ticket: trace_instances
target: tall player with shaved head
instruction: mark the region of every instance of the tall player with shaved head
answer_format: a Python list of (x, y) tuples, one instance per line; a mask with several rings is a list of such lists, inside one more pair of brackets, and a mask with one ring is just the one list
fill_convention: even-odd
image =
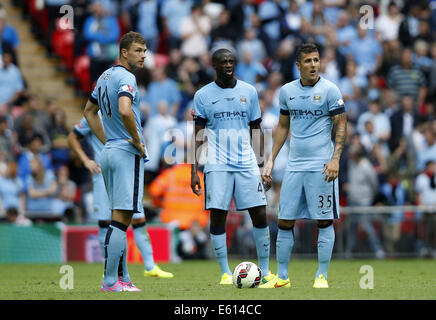
[[(260, 156), (263, 156), (263, 136), (261, 128), (261, 113), (256, 89), (251, 85), (234, 77), (235, 58), (232, 52), (226, 49), (219, 49), (212, 54), (212, 63), (216, 73), (216, 80), (198, 90), (194, 97), (195, 140), (194, 157), (191, 173), (191, 188), (195, 194), (200, 195), (202, 191), (197, 171), (197, 154), (204, 140), (207, 136), (207, 153), (204, 174), (205, 209), (210, 211), (210, 227), (211, 241), (215, 255), (221, 268), (221, 279), (220, 284), (227, 285), (232, 284), (232, 273), (228, 264), (225, 226), (227, 214), (233, 197), (237, 210), (248, 210), (253, 224), (253, 231), (258, 257), (258, 263), (262, 273), (262, 281), (266, 282), (274, 277), (269, 272), (270, 239), (266, 216), (266, 200), (258, 163), (251, 143), (252, 137), (259, 137), (252, 143), (260, 143)], [(204, 128), (206, 133), (202, 134)]]

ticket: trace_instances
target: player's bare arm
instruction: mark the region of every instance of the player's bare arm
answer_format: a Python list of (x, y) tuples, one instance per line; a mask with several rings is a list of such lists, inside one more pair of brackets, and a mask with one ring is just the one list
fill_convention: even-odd
[(346, 113), (344, 112), (331, 117), (334, 124), (335, 136), (335, 147), (334, 152), (330, 161), (325, 166), (322, 172), (324, 174), (325, 172), (325, 180), (330, 182), (338, 177), (339, 169), (339, 161), (346, 141), (347, 135), (347, 122)]
[[(258, 151), (258, 154), (256, 154), (257, 160), (258, 158), (258, 163), (259, 167), (263, 167), (264, 165), (264, 135), (260, 123), (258, 123), (250, 125), (250, 135), (254, 149), (255, 152)], [(254, 141), (253, 139), (254, 136)]]
[(124, 126), (132, 138), (127, 140), (130, 143), (140, 152), (140, 157), (145, 157), (145, 147), (141, 142), (139, 134), (137, 130), (136, 123), (131, 105), (133, 104), (130, 98), (125, 96), (121, 96), (118, 100), (119, 106), (119, 110), (120, 116)]
[(97, 104), (95, 104), (88, 100), (85, 107), (84, 114), (85, 117), (88, 123), (91, 130), (98, 139), (104, 144), (106, 143), (106, 136), (104, 131), (103, 126), (98, 115), (99, 107)]
[(272, 178), (271, 173), (274, 165), (274, 161), (286, 140), (288, 136), (290, 128), (290, 116), (288, 115), (280, 114), (279, 121), (274, 133), (274, 143), (272, 148), (272, 152), (269, 158), (264, 167), (262, 174), (262, 179), (264, 183), (265, 191), (269, 190), (272, 184)]
[(84, 151), (81, 145), (79, 140), (80, 140), (76, 133), (73, 130), (68, 136), (67, 140), (68, 144), (71, 149), (78, 157), (85, 166), (93, 175), (95, 173), (100, 175), (101, 171), (100, 165), (93, 160), (88, 157)]
[(193, 140), (194, 138), (193, 162), (191, 166), (191, 188), (194, 193), (195, 194), (199, 196), (201, 195), (201, 188), (200, 179), (198, 175), (198, 165), (197, 152), (199, 152), (199, 150), (204, 141), (204, 137), (203, 139), (197, 139), (198, 136), (205, 127), (200, 125), (194, 124), (194, 129)]

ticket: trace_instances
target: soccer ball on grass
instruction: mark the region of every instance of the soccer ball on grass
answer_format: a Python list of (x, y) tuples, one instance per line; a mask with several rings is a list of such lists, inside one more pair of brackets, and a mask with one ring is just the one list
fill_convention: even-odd
[(260, 268), (254, 263), (250, 262), (242, 262), (234, 269), (233, 276), (233, 281), (234, 285), (238, 288), (256, 288), (259, 284), (262, 276)]

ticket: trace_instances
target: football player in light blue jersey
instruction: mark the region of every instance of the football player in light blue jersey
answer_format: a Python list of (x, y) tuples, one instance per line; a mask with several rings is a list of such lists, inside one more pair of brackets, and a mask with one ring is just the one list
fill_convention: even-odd
[[(272, 180), (271, 173), (276, 157), (291, 131), (289, 159), (280, 194), (280, 205), (278, 225), (279, 230), (276, 245), (276, 254), (278, 262), (278, 277), (259, 287), (264, 288), (291, 287), (288, 273), (288, 268), (294, 241), (293, 227), (296, 219), (309, 219), (316, 220), (319, 228), (318, 241), (318, 260), (319, 264), (313, 287), (318, 288), (328, 288), (327, 273), (335, 239), (333, 219), (339, 219), (339, 199), (337, 178), (339, 170), (339, 161), (346, 139), (347, 121), (341, 93), (335, 84), (319, 76), (320, 60), (316, 44), (304, 44), (298, 49), (296, 65), (300, 71), (300, 79), (293, 81), (282, 86), (280, 92), (280, 119), (274, 134), (274, 143), (271, 155), (266, 164), (262, 174), (266, 189), (270, 187)], [(335, 133), (334, 145), (332, 141), (332, 129)]]
[[(100, 140), (93, 134), (84, 116), (79, 123), (74, 126), (74, 130), (69, 134), (68, 139), (69, 146), (75, 153), (92, 175), (93, 189), (93, 208), (92, 217), (98, 221), (99, 231), (98, 237), (102, 251), (104, 253), (104, 242), (109, 225), (111, 221), (111, 213), (108, 196), (106, 192), (103, 178), (100, 167), (100, 154), (104, 147)], [(141, 206), (139, 213), (133, 214), (131, 223), (133, 228), (135, 242), (142, 255), (144, 263), (144, 276), (151, 277), (172, 278), (173, 274), (162, 270), (154, 263), (152, 246), (145, 226), (146, 222), (143, 206)], [(81, 146), (80, 140), (89, 136), (94, 154), (94, 159), (90, 159)], [(120, 277), (122, 275), (122, 263), (118, 271)], [(100, 110), (98, 115), (102, 116)]]
[[(95, 88), (85, 106), (84, 115), (93, 133), (105, 145), (100, 155), (102, 173), (112, 212), (112, 220), (107, 232), (105, 240), (105, 271), (101, 291), (141, 291), (132, 284), (127, 267), (127, 252), (126, 231), (131, 221), (133, 214), (139, 212), (142, 204), (144, 181), (144, 158), (147, 160), (140, 121), (139, 96), (135, 77), (131, 71), (143, 67), (145, 58), (146, 44), (142, 36), (136, 32), (129, 32), (121, 38), (119, 46), (119, 64), (106, 70), (99, 78)], [(123, 261), (123, 275), (120, 281), (118, 278), (118, 266), (121, 257)], [(102, 121), (97, 113), (101, 109)]]
[(205, 199), (205, 209), (210, 211), (210, 225), (211, 241), (222, 272), (220, 284), (232, 284), (232, 273), (228, 264), (225, 227), (227, 215), (233, 196), (237, 210), (248, 210), (253, 223), (253, 230), (262, 278), (266, 282), (274, 276), (269, 274), (269, 251), (270, 245), (269, 230), (266, 217), (266, 200), (256, 156), (251, 145), (251, 138), (255, 143), (254, 135), (258, 134), (260, 156), (263, 156), (263, 135), (260, 124), (261, 120), (261, 114), (256, 89), (248, 83), (236, 79), (234, 75), (235, 63), (235, 56), (228, 49), (218, 49), (212, 56), (212, 63), (216, 73), (216, 80), (203, 87), (195, 93), (194, 100), (195, 136), (201, 138), (195, 141), (194, 160), (191, 172), (191, 188), (195, 194), (200, 195), (201, 191), (200, 183), (197, 171), (197, 158), (196, 154), (204, 140), (201, 130), (206, 129), (207, 145), (207, 153), (204, 171)]

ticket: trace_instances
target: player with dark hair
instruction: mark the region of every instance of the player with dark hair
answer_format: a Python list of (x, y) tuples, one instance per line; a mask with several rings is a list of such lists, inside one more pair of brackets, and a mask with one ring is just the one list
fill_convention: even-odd
[[(139, 104), (139, 95), (135, 76), (132, 72), (138, 68), (142, 68), (145, 60), (146, 44), (142, 36), (135, 32), (129, 32), (120, 39), (120, 47), (119, 64), (108, 69), (100, 76), (93, 92), (85, 107), (85, 117), (93, 133), (104, 145), (101, 155), (101, 169), (112, 212), (112, 220), (108, 228), (105, 239), (105, 271), (101, 291), (141, 291), (132, 284), (127, 268), (127, 250), (126, 231), (131, 221), (133, 213), (141, 212), (144, 182), (144, 162), (147, 158), (142, 132)], [(118, 277), (118, 266), (122, 258), (123, 274), (120, 281)], [(102, 121), (97, 113), (101, 110)]]
[[(97, 220), (99, 229), (98, 238), (103, 253), (104, 251), (104, 244), (107, 231), (111, 221), (111, 213), (108, 196), (106, 192), (100, 165), (100, 154), (104, 147), (100, 140), (93, 134), (84, 116), (70, 133), (68, 137), (68, 144), (92, 175), (92, 182), (93, 206), (92, 217)], [(144, 276), (149, 277), (172, 278), (173, 274), (162, 270), (155, 264), (153, 256), (153, 251), (148, 233), (145, 227), (146, 223), (144, 208), (140, 206), (140, 212), (133, 214), (131, 223), (132, 225), (135, 242), (142, 256), (144, 264)], [(93, 160), (86, 154), (79, 141), (89, 136), (94, 155)], [(121, 267), (118, 272), (123, 272)]]
[(191, 173), (191, 188), (195, 194), (201, 195), (201, 188), (197, 170), (197, 154), (205, 136), (200, 130), (206, 129), (207, 145), (207, 156), (204, 172), (205, 198), (205, 209), (210, 211), (210, 227), (211, 241), (222, 272), (220, 284), (232, 284), (232, 273), (228, 264), (225, 226), (227, 215), (233, 196), (237, 210), (248, 210), (253, 224), (253, 232), (256, 245), (259, 264), (265, 282), (271, 279), (274, 275), (269, 275), (269, 251), (270, 245), (269, 230), (266, 217), (266, 198), (255, 153), (251, 145), (251, 141), (255, 134), (259, 134), (260, 141), (253, 138), (253, 143), (261, 142), (259, 156), (263, 157), (263, 136), (260, 124), (261, 120), (261, 113), (256, 89), (248, 83), (236, 79), (234, 75), (235, 65), (235, 58), (231, 51), (224, 49), (219, 49), (212, 54), (212, 63), (216, 73), (216, 80), (203, 87), (195, 93), (194, 101), (195, 136), (200, 138), (195, 140), (194, 157)]
[[(271, 155), (266, 164), (262, 174), (266, 190), (270, 188), (272, 181), (271, 173), (276, 157), (291, 131), (289, 159), (280, 194), (280, 207), (278, 225), (279, 230), (276, 245), (276, 254), (278, 262), (278, 276), (259, 288), (291, 287), (288, 273), (288, 268), (294, 241), (293, 227), (297, 219), (309, 219), (316, 220), (318, 225), (318, 258), (319, 266), (315, 277), (314, 288), (328, 288), (327, 271), (330, 261), (335, 239), (333, 219), (339, 219), (339, 199), (337, 178), (339, 171), (339, 161), (345, 143), (347, 130), (347, 121), (341, 93), (335, 84), (319, 76), (320, 62), (319, 52), (316, 45), (309, 43), (301, 46), (297, 51), (297, 60), (296, 64), (300, 72), (300, 78), (282, 86), (280, 90), (280, 119), (274, 134), (274, 142)], [(334, 146), (332, 142), (332, 129), (335, 133)]]

